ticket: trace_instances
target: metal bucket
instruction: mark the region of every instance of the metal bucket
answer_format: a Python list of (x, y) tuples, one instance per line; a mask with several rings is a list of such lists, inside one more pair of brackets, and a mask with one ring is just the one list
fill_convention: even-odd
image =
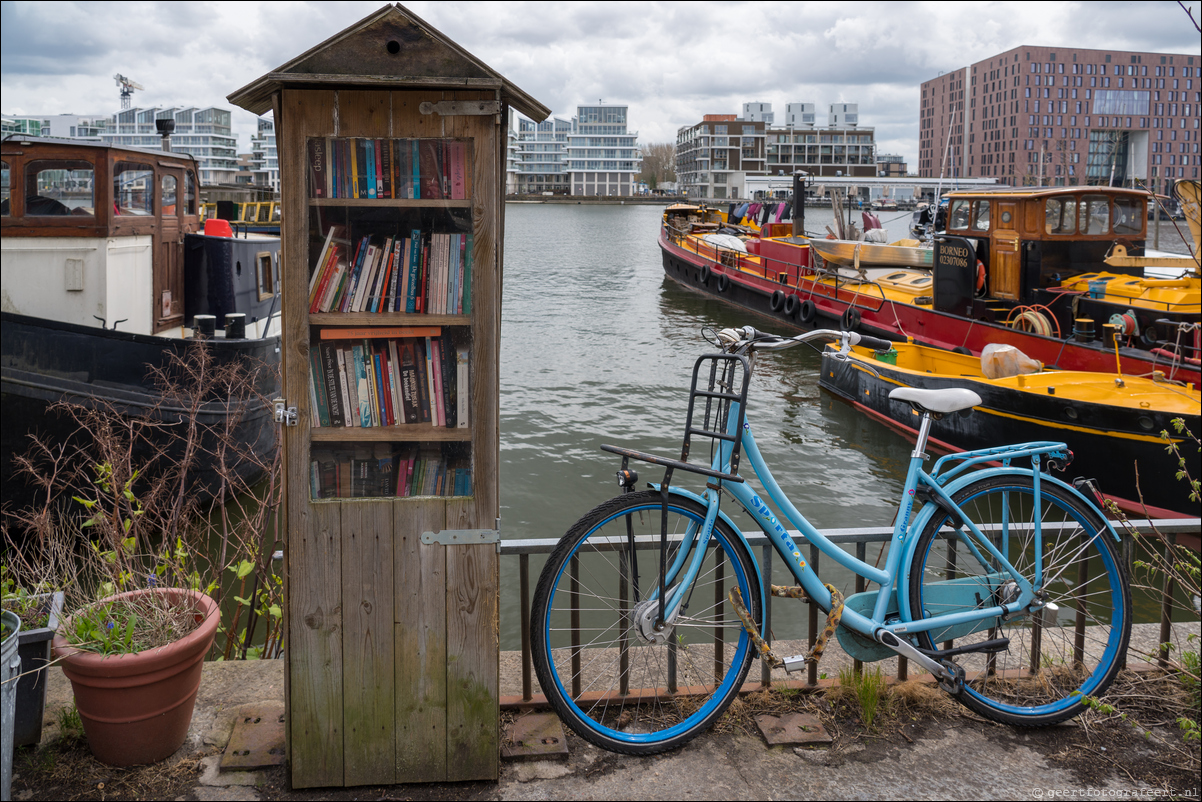
[(6, 802), (11, 799), (11, 788), (14, 741), (15, 709), (17, 694), (17, 678), (20, 672), (20, 657), (18, 652), (20, 621), (16, 615), (7, 611), (2, 613), (3, 622), (9, 629), (9, 634), (4, 638), (0, 655), (0, 718), (2, 728), (0, 742), (0, 767), (2, 771), (2, 785), (0, 797)]

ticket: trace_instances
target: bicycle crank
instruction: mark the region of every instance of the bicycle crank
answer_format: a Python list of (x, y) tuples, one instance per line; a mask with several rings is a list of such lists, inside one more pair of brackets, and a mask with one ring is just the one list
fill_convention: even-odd
[(949, 660), (938, 661), (927, 655), (907, 641), (899, 638), (889, 630), (879, 629), (875, 634), (878, 642), (902, 656), (914, 661), (938, 679), (942, 687), (950, 693), (955, 694), (962, 688), (964, 671)]

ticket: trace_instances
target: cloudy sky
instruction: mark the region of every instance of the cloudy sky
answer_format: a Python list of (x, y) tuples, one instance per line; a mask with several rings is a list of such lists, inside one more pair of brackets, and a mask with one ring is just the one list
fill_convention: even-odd
[[(914, 169), (917, 152), (919, 85), (927, 79), (1023, 44), (1198, 54), (1200, 38), (1176, 0), (1141, 2), (627, 2), (410, 2), (406, 6), (561, 116), (570, 117), (578, 104), (603, 102), (630, 105), (630, 125), (643, 143), (674, 141), (677, 128), (698, 122), (704, 113), (740, 113), (744, 101), (767, 101), (782, 116), (786, 102), (816, 102), (824, 124), (827, 103), (858, 102), (861, 125), (875, 127), (880, 152), (903, 154)], [(120, 107), (113, 74), (121, 73), (146, 87), (134, 95), (135, 105), (228, 106), (225, 96), (384, 5), (376, 0), (364, 2), (3, 2), (0, 35), (0, 112), (11, 115), (109, 115)], [(240, 151), (247, 149), (255, 118), (234, 108)], [(1198, 20), (1200, 0), (1186, 0)]]

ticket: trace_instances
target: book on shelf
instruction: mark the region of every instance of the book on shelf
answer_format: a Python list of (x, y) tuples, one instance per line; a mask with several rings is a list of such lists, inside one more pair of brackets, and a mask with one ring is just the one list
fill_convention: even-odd
[(468, 200), (471, 195), (471, 149), (468, 141), (436, 138), (409, 139), (379, 138), (312, 137), (307, 140), (307, 159), (309, 164), (310, 196), (315, 198), (384, 199), (441, 199)]
[(316, 446), (311, 453), (309, 478), (311, 497), (315, 499), (441, 496), (470, 496), (472, 491), (470, 457), (446, 452), (435, 444), (408, 444), (373, 443), (367, 444)]
[[(310, 397), (314, 412), (311, 419), (317, 428), (369, 428), (421, 423), (438, 428), (467, 428), (466, 383), (470, 377), (469, 348), (440, 335), (438, 327), (396, 327), (389, 329), (332, 329), (333, 337), (320, 339), (312, 352)], [(404, 332), (406, 336), (380, 336), (384, 331)], [(350, 333), (368, 334), (361, 339), (353, 338)], [(423, 329), (433, 333), (424, 335), (416, 333)]]
[(308, 155), (310, 170), (311, 191), (312, 197), (328, 197), (327, 183), (328, 165), (327, 149), (323, 140), (310, 137), (308, 141)]
[(465, 345), (460, 345), (455, 348), (456, 362), (456, 398), (457, 408), (456, 427), (461, 428), (469, 428), (470, 393), (469, 376), (469, 348)]
[(328, 411), (329, 419), (329, 425), (335, 427), (344, 425), (344, 415), (341, 403), (342, 396), (339, 392), (339, 381), (337, 352), (334, 346), (328, 343), (323, 343), (319, 349), (320, 355), (320, 372), (313, 374), (312, 380), (316, 386), (316, 390), (319, 394), (324, 394), (325, 406)]
[(408, 235), (366, 234), (352, 241), (342, 226), (330, 226), (310, 278), (309, 295), (309, 313), (339, 312), (376, 314), (396, 312), (457, 315), (470, 313), (473, 236), (469, 233), (424, 232), (414, 228)]

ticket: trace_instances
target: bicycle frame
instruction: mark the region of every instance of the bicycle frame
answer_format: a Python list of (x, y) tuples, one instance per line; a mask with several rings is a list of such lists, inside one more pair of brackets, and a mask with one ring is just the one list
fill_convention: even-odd
[[(858, 559), (831, 542), (799, 512), (772, 475), (756, 443), (749, 420), (743, 420), (740, 440), (743, 454), (774, 505), (803, 538), (839, 564), (879, 586), (870, 618), (845, 606), (841, 624), (876, 641), (879, 629), (903, 634), (968, 625), (1043, 607), (1035, 592), (1042, 583), (1042, 556), (1037, 548), (1034, 583), (1013, 567), (1007, 556), (1008, 542), (1000, 549), (951, 498), (963, 484), (997, 474), (1033, 476), (1037, 501), (1042, 483), (1056, 483), (1089, 503), (1076, 489), (1042, 472), (1038, 467), (1043, 456), (1063, 459), (1068, 453), (1064, 443), (1035, 442), (948, 455), (937, 462), (931, 474), (922, 469), (926, 457), (917, 446), (911, 454), (903, 491), (904, 505), (895, 522), (884, 569)], [(933, 515), (941, 509), (955, 513), (964, 525), (957, 530), (959, 540), (980, 557), (983, 549), (999, 567), (998, 574), (1016, 582), (1019, 596), (1009, 603), (927, 617), (913, 615), (907, 592), (896, 592), (909, 586), (909, 567), (919, 534)], [(757, 521), (798, 583), (815, 602), (828, 611), (831, 603), (830, 592), (803, 557), (800, 548), (776, 515), (748, 484), (719, 480), (720, 485)], [(691, 549), (698, 545), (687, 571), (666, 605), (669, 619), (691, 585), (714, 522), (719, 514), (744, 541), (742, 531), (719, 509), (720, 495), (711, 485), (702, 496), (672, 486), (670, 492), (689, 497), (707, 506), (708, 514), (703, 525), (689, 527), (683, 546), (668, 573), (667, 583), (674, 582)], [(721, 443), (710, 469), (730, 474), (731, 442)], [(925, 503), (912, 523), (910, 519), (918, 488), (925, 488), (934, 499)], [(732, 431), (741, 418), (735, 402), (728, 411), (728, 431)], [(1002, 462), (1002, 466), (971, 473), (966, 468), (988, 462)], [(1031, 469), (1011, 467), (1011, 460), (1021, 457), (1032, 459)], [(924, 445), (931, 420), (925, 415), (917, 444)], [(1036, 517), (1034, 538), (1040, 538), (1039, 521)], [(960, 463), (940, 475), (951, 460)], [(1118, 536), (1107, 521), (1105, 526), (1117, 541)], [(896, 596), (895, 613), (890, 603)]]

